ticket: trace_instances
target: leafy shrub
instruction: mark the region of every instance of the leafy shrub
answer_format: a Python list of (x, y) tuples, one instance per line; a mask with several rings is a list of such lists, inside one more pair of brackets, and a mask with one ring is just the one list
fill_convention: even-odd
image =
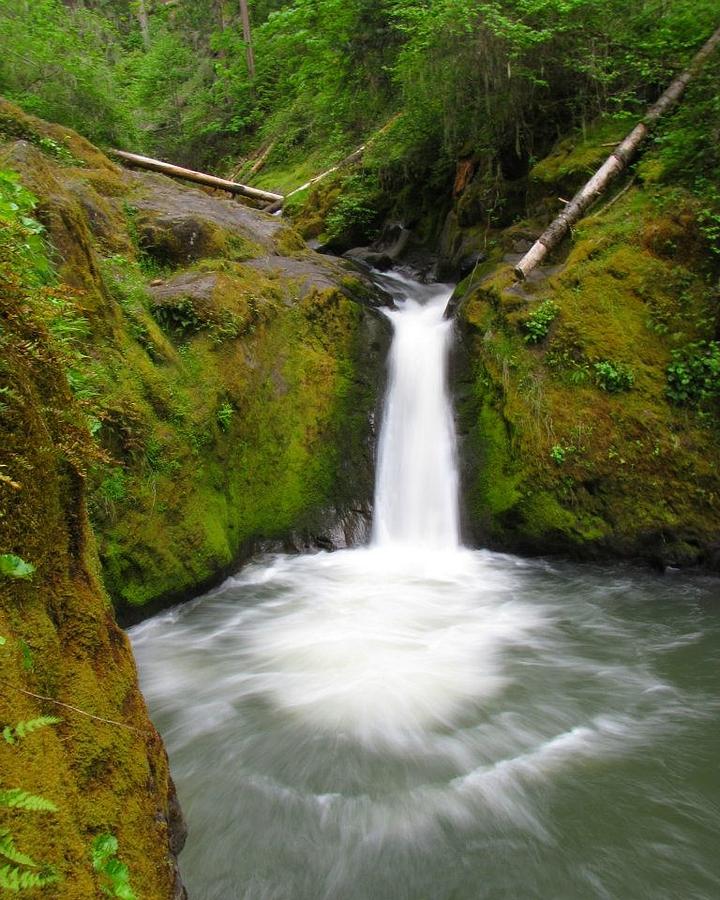
[(0, 227), (3, 233), (3, 263), (21, 274), (24, 282), (30, 286), (35, 287), (50, 280), (52, 272), (48, 259), (44, 237), (45, 228), (31, 216), (37, 202), (36, 198), (20, 184), (19, 177), (13, 172), (2, 170), (0, 174)]
[(608, 360), (604, 360), (595, 363), (593, 366), (595, 380), (598, 386), (603, 390), (610, 393), (616, 393), (628, 390), (634, 385), (634, 374), (629, 368), (622, 365), (614, 363)]
[(720, 396), (720, 341), (700, 341), (689, 344), (685, 348), (673, 351), (671, 355), (671, 361), (666, 371), (668, 385), (667, 396), (674, 403), (680, 405), (685, 403), (695, 405)]
[(173, 302), (155, 306), (152, 311), (154, 316), (160, 325), (167, 330), (174, 330), (191, 334), (200, 331), (209, 324), (198, 315), (191, 299), (186, 297)]
[(552, 300), (546, 300), (535, 309), (524, 322), (525, 336), (525, 342), (535, 344), (543, 340), (547, 335), (551, 325), (559, 313), (559, 307)]
[(326, 228), (329, 239), (341, 240), (350, 245), (371, 240), (377, 236), (378, 217), (378, 198), (371, 184), (363, 176), (355, 175), (345, 179), (342, 193), (328, 214), (326, 220)]

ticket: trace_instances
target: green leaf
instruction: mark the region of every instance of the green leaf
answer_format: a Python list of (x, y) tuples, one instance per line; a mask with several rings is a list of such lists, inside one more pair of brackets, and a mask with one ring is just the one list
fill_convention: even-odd
[(35, 566), (25, 561), (21, 558), (13, 554), (0, 554), (0, 576), (16, 579), (29, 579), (35, 571)]

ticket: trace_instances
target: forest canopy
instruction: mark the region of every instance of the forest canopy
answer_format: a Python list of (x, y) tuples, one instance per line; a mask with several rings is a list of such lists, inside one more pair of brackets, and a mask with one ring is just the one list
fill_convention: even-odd
[(511, 145), (519, 156), (532, 154), (546, 134), (604, 112), (633, 113), (655, 95), (716, 25), (716, 0), (643, 0), (632, 5), (618, 0), (249, 0), (255, 73), (249, 73), (238, 0), (73, 0), (5, 0), (0, 18), (0, 92), (29, 111), (75, 128), (94, 140), (204, 165), (239, 156), (252, 144), (274, 137), (280, 144), (275, 153), (324, 146), (342, 152), (402, 111), (391, 131), (396, 154), (408, 165), (419, 159), (441, 165), (468, 144)]

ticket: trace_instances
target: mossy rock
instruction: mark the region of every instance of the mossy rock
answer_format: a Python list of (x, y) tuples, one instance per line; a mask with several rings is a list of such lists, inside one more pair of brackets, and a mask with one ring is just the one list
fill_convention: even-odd
[[(651, 191), (635, 186), (599, 215), (581, 221), (566, 249), (566, 259), (544, 279), (517, 287), (509, 267), (501, 264), (468, 292), (459, 310), (463, 355), (460, 412), (467, 524), (474, 539), (499, 548), (541, 553), (557, 552), (581, 557), (618, 556), (641, 558), (658, 565), (717, 565), (716, 536), (720, 527), (720, 458), (717, 452), (720, 417), (717, 403), (696, 411), (672, 406), (667, 395), (666, 369), (673, 347), (714, 337), (717, 312), (712, 290), (713, 262), (698, 236), (696, 207), (688, 195), (654, 186)], [(554, 172), (580, 172), (601, 156), (598, 133), (575, 159), (568, 144), (564, 167), (556, 155), (541, 172), (553, 191), (558, 187)], [(534, 345), (527, 342), (522, 322), (545, 300), (559, 309), (547, 335)], [(597, 373), (599, 364), (632, 375), (621, 392), (612, 393)], [(522, 222), (497, 239), (506, 246)]]

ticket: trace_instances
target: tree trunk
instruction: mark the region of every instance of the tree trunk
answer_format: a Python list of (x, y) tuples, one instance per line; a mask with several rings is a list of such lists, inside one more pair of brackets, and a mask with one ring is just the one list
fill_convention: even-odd
[(247, 0), (240, 0), (240, 7), (242, 22), (243, 34), (243, 38), (246, 48), (246, 57), (248, 72), (251, 80), (255, 79), (255, 63), (252, 45), (252, 38), (249, 14)]
[(138, 0), (137, 5), (137, 15), (142, 36), (143, 44), (146, 51), (150, 48), (149, 18), (146, 4), (146, 0)]
[(158, 160), (127, 152), (113, 149), (107, 152), (134, 166), (158, 172), (173, 177), (179, 178), (248, 197), (254, 199), (267, 202), (283, 201), (283, 195), (265, 191), (203, 173), (177, 166)]
[(646, 115), (616, 148), (595, 174), (579, 191), (515, 267), (515, 275), (521, 280), (527, 278), (531, 271), (543, 261), (548, 252), (558, 246), (574, 224), (579, 220), (594, 201), (603, 193), (618, 174), (626, 169), (658, 119), (679, 101), (687, 85), (713, 51), (720, 45), (720, 29), (719, 27), (694, 58), (687, 70), (676, 78), (653, 106), (649, 108)]

